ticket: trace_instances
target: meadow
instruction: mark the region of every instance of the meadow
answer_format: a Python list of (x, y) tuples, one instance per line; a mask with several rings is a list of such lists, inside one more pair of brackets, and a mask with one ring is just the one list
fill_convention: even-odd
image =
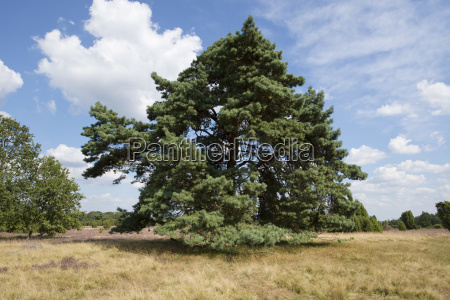
[(321, 235), (310, 243), (298, 247), (280, 246), (269, 248), (259, 248), (245, 247), (222, 253), (188, 248), (176, 241), (157, 238), (147, 231), (140, 234), (110, 235), (105, 231), (101, 234), (98, 229), (85, 229), (81, 232), (71, 231), (59, 237), (26, 239), (13, 234), (0, 234), (0, 299), (214, 299), (450, 299), (450, 230), (415, 230), (403, 232), (326, 234)]

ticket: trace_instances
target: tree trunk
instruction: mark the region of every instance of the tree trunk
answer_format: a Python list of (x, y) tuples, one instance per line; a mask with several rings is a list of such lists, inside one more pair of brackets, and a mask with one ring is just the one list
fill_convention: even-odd
[(28, 239), (32, 239), (31, 238), (33, 232), (34, 231), (30, 230), (28, 235)]

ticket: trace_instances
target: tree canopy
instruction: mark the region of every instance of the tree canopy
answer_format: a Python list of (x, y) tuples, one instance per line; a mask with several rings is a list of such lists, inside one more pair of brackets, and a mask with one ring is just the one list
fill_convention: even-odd
[(450, 230), (450, 201), (441, 201), (443, 202), (436, 203), (437, 212), (438, 216), (441, 221), (443, 227), (449, 230)]
[(355, 226), (351, 219), (359, 205), (352, 198), (348, 180), (363, 180), (367, 176), (358, 166), (346, 164), (343, 160), (348, 154), (339, 140), (340, 131), (331, 127), (333, 108), (325, 109), (324, 94), (309, 88), (304, 93), (297, 91), (305, 82), (304, 78), (287, 72), (287, 63), (282, 61), (282, 52), (275, 50), (276, 46), (263, 37), (250, 16), (244, 23), (243, 29), (218, 40), (197, 57), (187, 69), (180, 73), (177, 81), (170, 81), (153, 73), (152, 77), (164, 99), (148, 107), (148, 123), (123, 117), (99, 103), (92, 107), (90, 113), (98, 122), (84, 128), (83, 135), (90, 139), (81, 149), (87, 161), (94, 164), (83, 173), (86, 178), (94, 178), (112, 170), (121, 172), (116, 184), (127, 174), (133, 173), (136, 180), (145, 184), (132, 212), (124, 212), (121, 224), (115, 230), (120, 232), (137, 231), (148, 225), (155, 225), (155, 232), (165, 235), (181, 236), (188, 245), (208, 245), (218, 249), (239, 244), (270, 245), (283, 241), (294, 243), (308, 241), (310, 231), (333, 230), (347, 230)]
[(62, 233), (69, 229), (81, 227), (78, 220), (80, 201), (83, 197), (79, 192), (79, 187), (69, 176), (69, 171), (63, 167), (54, 157), (48, 156), (39, 157), (40, 145), (33, 142), (33, 136), (29, 131), (28, 127), (21, 125), (13, 119), (0, 116), (0, 139), (2, 143), (0, 149), (0, 231), (23, 231), (30, 235), (34, 232), (52, 235), (58, 232)]

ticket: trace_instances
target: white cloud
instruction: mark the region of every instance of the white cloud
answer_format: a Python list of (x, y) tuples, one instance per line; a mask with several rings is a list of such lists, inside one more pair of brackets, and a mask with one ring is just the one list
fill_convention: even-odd
[(23, 81), (20, 74), (10, 69), (4, 64), (2, 60), (0, 60), (0, 105), (2, 105), (7, 94), (17, 91), (23, 85)]
[(442, 82), (430, 83), (426, 80), (423, 80), (417, 83), (417, 88), (419, 92), (422, 97), (429, 105), (437, 110), (433, 111), (432, 114), (437, 115), (446, 115), (450, 114), (450, 86), (449, 86)]
[(84, 156), (81, 152), (81, 148), (70, 147), (64, 144), (59, 144), (57, 148), (52, 148), (46, 151), (46, 155), (50, 155), (55, 157), (58, 161), (65, 165), (70, 166), (83, 166), (88, 164), (83, 161), (84, 157)]
[(2, 111), (0, 111), (0, 115), (1, 115), (8, 118), (12, 118), (12, 116), (6, 112)]
[(409, 172), (414, 173), (425, 173), (425, 172), (438, 174), (439, 173), (449, 173), (450, 175), (450, 164), (439, 165), (435, 164), (431, 164), (427, 162), (423, 161), (418, 161), (406, 160), (397, 165), (397, 168), (400, 170)]
[(445, 143), (445, 139), (438, 131), (434, 131), (431, 135), (431, 137), (434, 141), (435, 140), (439, 147), (444, 145)]
[[(435, 203), (445, 198), (449, 194), (450, 190), (449, 178), (450, 174), (450, 164), (431, 164), (427, 162), (406, 160), (398, 164), (390, 164), (376, 168), (372, 175), (367, 180), (353, 182), (350, 188), (355, 198), (361, 200), (368, 210), (370, 214), (383, 215), (382, 219), (391, 218), (398, 218), (402, 212), (409, 209), (413, 209), (413, 214), (417, 215), (422, 211), (435, 212)], [(384, 210), (383, 207), (390, 207), (389, 211)]]
[(48, 109), (52, 115), (55, 115), (57, 108), (56, 109), (56, 104), (54, 100), (52, 100), (48, 102), (47, 101), (46, 105)]
[(49, 111), (52, 115), (55, 115), (57, 110), (55, 101), (53, 100), (51, 100), (47, 102), (44, 102), (40, 101), (36, 96), (32, 98), (36, 104), (36, 111), (39, 113), (43, 112), (42, 111), (42, 107), (43, 107)]
[[(402, 119), (400, 123), (408, 133), (423, 129), (422, 124), (428, 122), (430, 118), (424, 118), (426, 103), (420, 99), (416, 87), (417, 83), (426, 78), (443, 78), (448, 72), (448, 64), (450, 37), (450, 7), (443, 1), (382, 0), (378, 1), (322, 1), (306, 0), (302, 1), (290, 0), (271, 1), (267, 0), (259, 0), (260, 6), (255, 13), (279, 25), (286, 27), (297, 44), (289, 49), (284, 49), (285, 57), (292, 63), (296, 63), (303, 71), (306, 78), (314, 86), (324, 87), (327, 93), (332, 93), (335, 99), (354, 112), (365, 112), (372, 117), (375, 110), (379, 116), (396, 116), (405, 115), (409, 118), (417, 118), (414, 123)], [(395, 103), (386, 103), (386, 99), (395, 99)], [(366, 114), (353, 114), (361, 118)]]
[(416, 154), (421, 152), (421, 148), (417, 145), (409, 144), (411, 141), (410, 139), (406, 139), (405, 137), (400, 135), (395, 138), (391, 139), (388, 146), (394, 153), (401, 154)]
[(144, 119), (146, 115), (146, 107), (155, 101), (160, 99), (160, 93), (156, 91), (154, 82), (150, 77), (151, 72), (155, 71), (160, 75), (171, 80), (175, 80), (180, 71), (188, 67), (201, 49), (201, 39), (194, 35), (183, 35), (180, 28), (169, 30), (159, 33), (156, 25), (152, 23), (150, 19), (152, 13), (148, 5), (124, 0), (94, 0), (90, 10), (90, 19), (85, 22), (85, 30), (97, 38), (93, 45), (87, 48), (82, 45), (78, 35), (66, 36), (56, 29), (46, 34), (44, 38), (34, 38), (39, 47), (47, 57), (40, 61), (36, 72), (48, 76), (51, 86), (61, 89), (66, 99), (71, 102), (71, 111), (85, 110), (97, 101), (101, 102), (121, 114)]
[(382, 106), (376, 110), (376, 115), (383, 116), (407, 115), (409, 116), (407, 117), (414, 118), (418, 115), (414, 113), (412, 108), (410, 104), (403, 104), (396, 102), (394, 102), (391, 104), (382, 105)]
[(351, 149), (347, 158), (346, 159), (347, 163), (360, 165), (371, 164), (375, 163), (378, 161), (387, 157), (386, 153), (380, 150), (372, 148), (368, 146), (364, 145), (361, 146), (361, 147), (357, 149), (353, 148)]
[(374, 173), (379, 181), (385, 182), (390, 185), (398, 185), (413, 186), (422, 184), (427, 180), (423, 174), (419, 175), (408, 174), (404, 171), (400, 170), (395, 166), (391, 166), (386, 166), (380, 167), (375, 169)]
[(93, 201), (98, 202), (96, 201), (105, 202), (110, 202), (119, 203), (123, 201), (120, 198), (116, 197), (115, 197), (110, 193), (103, 193), (105, 194), (95, 195), (96, 194), (87, 196), (86, 200), (91, 201)]
[[(92, 166), (92, 164), (87, 163), (82, 160), (86, 157), (82, 153), (80, 148), (71, 147), (64, 144), (59, 144), (56, 148), (52, 148), (44, 152), (46, 153), (44, 154), (53, 156), (65, 167), (69, 170), (71, 177), (75, 178), (78, 183), (90, 186), (111, 186), (114, 180), (118, 178), (120, 174), (113, 171), (109, 171), (104, 174), (100, 177), (96, 178), (90, 178), (87, 180), (82, 176), (83, 172), (88, 168)], [(132, 188), (137, 189), (143, 187), (143, 184), (135, 183), (131, 185)], [(123, 183), (131, 183), (132, 179), (128, 177), (121, 182)]]

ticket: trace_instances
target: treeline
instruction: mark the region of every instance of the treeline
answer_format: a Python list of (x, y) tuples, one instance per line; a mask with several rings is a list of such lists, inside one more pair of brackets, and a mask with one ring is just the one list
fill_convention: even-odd
[(383, 221), (382, 224), (384, 229), (387, 230), (394, 228), (404, 231), (408, 230), (425, 228), (428, 229), (440, 229), (444, 228), (438, 215), (438, 213), (434, 214), (426, 212), (422, 212), (421, 215), (414, 217), (410, 210), (402, 213), (400, 218), (391, 220)]
[(82, 226), (90, 226), (94, 228), (101, 226), (106, 229), (108, 229), (119, 224), (119, 216), (122, 214), (119, 212), (106, 212), (96, 211), (93, 211), (89, 212), (84, 212), (82, 216), (79, 217), (79, 221), (81, 222)]

